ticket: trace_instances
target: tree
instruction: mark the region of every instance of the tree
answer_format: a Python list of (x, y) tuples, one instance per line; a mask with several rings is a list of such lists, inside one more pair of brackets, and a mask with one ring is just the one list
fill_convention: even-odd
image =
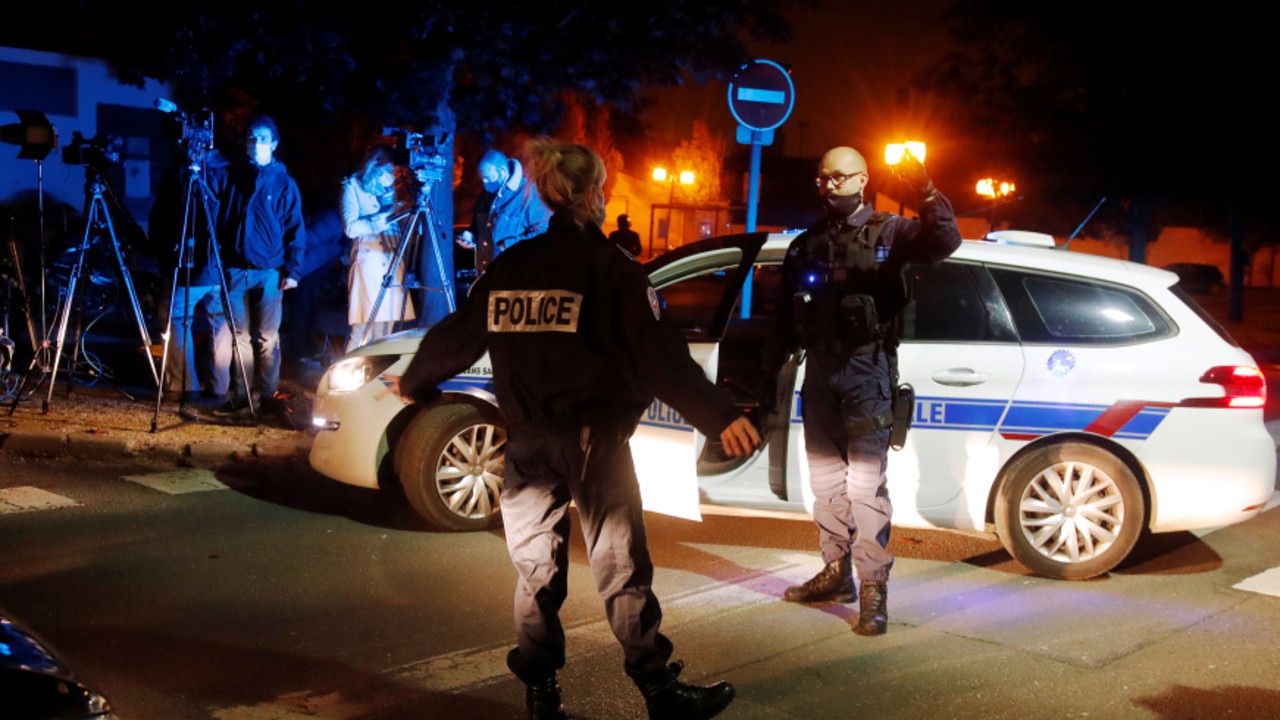
[(565, 111), (557, 136), (563, 141), (577, 143), (590, 148), (602, 158), (607, 174), (604, 192), (606, 198), (610, 197), (617, 180), (617, 175), (623, 168), (623, 155), (616, 147), (610, 125), (611, 111), (607, 105), (595, 105), (588, 109), (579, 94), (568, 91), (565, 98)]
[[(386, 0), (369, 9), (299, 0), (226, 0), (216, 3), (171, 5), (148, 15), (146, 24), (111, 0), (52, 0), (43, 9), (68, 23), (49, 28), (0, 29), (0, 41), (104, 57), (119, 67), (124, 78), (152, 77), (174, 84), (183, 105), (217, 107), (234, 140), (242, 134), (235, 121), (254, 108), (268, 109), (286, 129), (331, 127), (333, 140), (316, 146), (355, 148), (362, 143), (339, 139), (351, 127), (409, 126), (437, 139), (451, 139), (459, 128), (478, 135), (486, 145), (500, 133), (516, 128), (537, 132), (553, 129), (563, 116), (566, 89), (590, 104), (630, 108), (642, 85), (726, 77), (747, 58), (744, 39), (782, 39), (788, 30), (780, 9), (790, 0), (716, 0), (637, 3), (620, 0), (549, 0), (537, 3), (479, 3), (469, 0)], [(451, 186), (442, 182), (433, 192), (433, 206), (452, 212)]]
[(34, 30), (22, 40), (12, 28), (0, 38), (57, 46), (53, 49), (101, 55), (117, 63), (127, 78), (153, 77), (175, 84), (190, 102), (213, 102), (222, 88), (235, 85), (259, 100), (300, 102), (308, 111), (337, 116), (343, 113), (385, 124), (416, 123), (448, 106), (462, 128), (492, 133), (516, 127), (549, 131), (562, 117), (562, 90), (571, 89), (593, 102), (629, 107), (642, 83), (673, 84), (687, 77), (724, 77), (746, 57), (743, 38), (780, 39), (788, 32), (780, 11), (787, 0), (710, 0), (698, 3), (664, 1), (640, 4), (615, 0), (549, 0), (539, 3), (477, 3), (470, 0), (387, 0), (368, 10), (299, 0), (235, 0), (199, 5), (176, 5), (149, 16), (145, 24), (110, 0), (54, 0), (52, 11), (64, 11), (70, 25)]
[(688, 169), (694, 171), (696, 182), (690, 186), (676, 184), (674, 193), (679, 202), (706, 203), (722, 200), (721, 175), (724, 162), (724, 148), (722, 140), (710, 132), (705, 122), (701, 120), (694, 120), (691, 138), (682, 142), (672, 155), (673, 168), (677, 172)]
[(1228, 201), (1259, 209), (1262, 193), (1239, 183), (1252, 161), (1250, 137), (1262, 138), (1265, 95), (1251, 91), (1248, 71), (1266, 63), (1261, 11), (1234, 0), (1215, 6), (1211, 11), (1167, 8), (1145, 13), (1094, 0), (1064, 5), (998, 0), (959, 0), (947, 15), (958, 48), (923, 75), (918, 86), (953, 102), (958, 129), (974, 142), (974, 156), (1017, 167), (1019, 189), (1034, 188), (1044, 201), (1034, 207), (1040, 218), (1053, 218), (1052, 228), (1069, 231), (1102, 196), (1111, 199), (1097, 218), (1120, 222), (1131, 236), (1141, 236), (1160, 223), (1196, 221), (1212, 215), (1224, 220)]

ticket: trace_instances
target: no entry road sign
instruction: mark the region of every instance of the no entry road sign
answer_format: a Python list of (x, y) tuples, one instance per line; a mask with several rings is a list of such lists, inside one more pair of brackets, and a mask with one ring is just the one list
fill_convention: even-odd
[(773, 130), (783, 124), (792, 112), (794, 105), (794, 86), (788, 72), (773, 61), (758, 59), (746, 64), (738, 71), (728, 87), (728, 99), (731, 112), (741, 125), (759, 131)]

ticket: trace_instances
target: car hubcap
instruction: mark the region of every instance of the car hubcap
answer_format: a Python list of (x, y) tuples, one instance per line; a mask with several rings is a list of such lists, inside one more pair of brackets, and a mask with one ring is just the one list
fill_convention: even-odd
[(1079, 562), (1091, 559), (1108, 549), (1116, 539), (1125, 518), (1124, 502), (1119, 488), (1110, 476), (1095, 466), (1082, 463), (1068, 462), (1055, 465), (1042, 471), (1025, 489), (1019, 505), (1020, 525), (1027, 540), (1043, 556), (1061, 562)]
[(436, 474), (437, 487), (441, 497), (450, 510), (460, 516), (470, 518), (488, 517), (496, 511), (501, 487), (506, 433), (491, 425), (477, 425), (466, 429), (455, 436), (441, 455)]

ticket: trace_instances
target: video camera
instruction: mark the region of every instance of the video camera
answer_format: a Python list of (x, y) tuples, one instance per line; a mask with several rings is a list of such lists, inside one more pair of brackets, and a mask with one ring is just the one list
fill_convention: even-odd
[(166, 133), (179, 141), (193, 163), (202, 160), (207, 152), (213, 149), (213, 116), (210, 110), (203, 108), (197, 116), (182, 111), (177, 104), (167, 99), (157, 98), (154, 103), (154, 107), (172, 118)]
[(101, 168), (119, 162), (120, 158), (120, 150), (123, 144), (121, 138), (99, 134), (90, 139), (86, 139), (79, 131), (75, 131), (70, 144), (64, 147), (62, 151), (62, 158), (65, 164), (72, 165), (87, 165), (93, 168)]
[(384, 128), (383, 137), (393, 137), (392, 161), (398, 166), (406, 167), (413, 171), (422, 182), (436, 182), (444, 180), (452, 164), (446, 152), (450, 138), (448, 133), (428, 135), (397, 128)]

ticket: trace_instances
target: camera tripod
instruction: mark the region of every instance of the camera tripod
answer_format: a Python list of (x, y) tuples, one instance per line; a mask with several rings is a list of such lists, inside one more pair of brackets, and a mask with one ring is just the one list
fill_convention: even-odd
[[(48, 414), (65, 343), (65, 338), (76, 299), (76, 290), (86, 265), (86, 254), (95, 238), (109, 241), (120, 279), (124, 286), (144, 349), (150, 349), (151, 341), (132, 280), (131, 275), (125, 263), (105, 198), (109, 190), (99, 170), (91, 165), (86, 165), (86, 206), (84, 215), (85, 231), (75, 253), (75, 260), (69, 272), (65, 291), (60, 298), (55, 323), (55, 338), (46, 337), (35, 355), (10, 408), (11, 415), (21, 398), (34, 369), (41, 364), (41, 358), (52, 352), (52, 361), (42, 368), (41, 378), (48, 375), (48, 392), (42, 406), (42, 412)], [(69, 371), (74, 368), (79, 350), (81, 330), (78, 322), (75, 351), (71, 359)], [(159, 376), (149, 354), (144, 354), (153, 379), (159, 384)]]
[[(164, 377), (173, 343), (174, 315), (180, 292), (183, 309), (181, 329), (182, 335), (178, 350), (182, 357), (182, 379), (179, 389), (179, 416), (193, 418), (187, 411), (188, 379), (194, 369), (189, 366), (191, 359), (188, 344), (192, 339), (191, 325), (196, 304), (192, 302), (192, 280), (200, 218), (204, 218), (204, 231), (207, 238), (207, 258), (209, 270), (218, 278), (219, 299), (224, 309), (223, 315), (232, 336), (233, 365), (239, 369), (246, 395), (248, 409), (253, 417), (257, 417), (258, 409), (253, 400), (246, 365), (242, 360), (240, 344), (234, 340), (237, 332), (235, 319), (228, 306), (229, 290), (222, 263), (211, 210), (216, 206), (205, 178), (200, 148), (192, 148), (183, 195), (183, 220), (176, 250), (176, 256), (160, 365), (160, 378)], [(161, 380), (157, 386), (154, 415), (151, 424), (151, 432), (156, 433), (165, 385)]]
[[(440, 277), (441, 289), (446, 298), (449, 311), (457, 310), (452, 279), (447, 277), (440, 248), (440, 240), (444, 237), (432, 211), (430, 201), (430, 192), (433, 186), (431, 180), (426, 180), (419, 189), (413, 210), (393, 218), (388, 222), (397, 223), (408, 218), (409, 222), (402, 231), (396, 251), (389, 266), (382, 279), (381, 286), (371, 309), (359, 344), (364, 345), (370, 341), (378, 313), (390, 287), (413, 289), (422, 287), (415, 282), (413, 273), (406, 271), (403, 283), (396, 285), (396, 273), (407, 253), (413, 262), (419, 260), (424, 235), (433, 252), (435, 264)], [(408, 303), (408, 297), (406, 292), (401, 302)], [(403, 305), (397, 317), (404, 317)]]

